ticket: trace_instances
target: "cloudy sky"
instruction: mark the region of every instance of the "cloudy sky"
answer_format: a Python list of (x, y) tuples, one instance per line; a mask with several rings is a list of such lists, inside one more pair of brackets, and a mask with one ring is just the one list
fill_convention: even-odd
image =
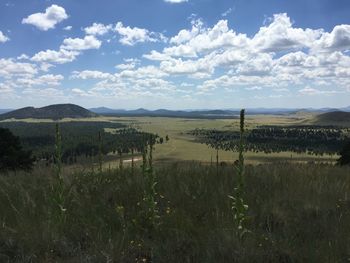
[(350, 105), (350, 1), (346, 0), (122, 0), (45, 0), (0, 0), (0, 108), (15, 108), (27, 106), (42, 106), (55, 103), (75, 103), (87, 107), (103, 106), (130, 109), (142, 107), (153, 109), (159, 108), (178, 109), (260, 107), (341, 107)]

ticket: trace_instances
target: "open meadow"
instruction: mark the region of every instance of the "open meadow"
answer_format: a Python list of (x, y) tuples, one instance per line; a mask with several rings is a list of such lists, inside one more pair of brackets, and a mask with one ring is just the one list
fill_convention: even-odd
[[(198, 143), (195, 138), (187, 133), (195, 129), (207, 129), (228, 130), (239, 131), (239, 119), (190, 119), (174, 118), (152, 117), (135, 117), (133, 118), (125, 118), (109, 119), (112, 121), (121, 121), (137, 127), (146, 132), (156, 133), (164, 137), (168, 135), (170, 139), (168, 143), (158, 145), (154, 154), (155, 161), (169, 161), (194, 160), (209, 163), (214, 160), (216, 154), (215, 150), (203, 144)], [(254, 164), (267, 162), (280, 161), (305, 162), (313, 161), (320, 162), (334, 162), (338, 156), (326, 154), (322, 156), (318, 156), (302, 153), (283, 152), (266, 154), (262, 152), (257, 153), (248, 151), (245, 155), (247, 163)], [(248, 130), (256, 128), (257, 126), (269, 124), (282, 126), (289, 125), (296, 125), (307, 122), (309, 116), (273, 116), (255, 115), (246, 117), (246, 126)], [(237, 152), (219, 150), (219, 160), (225, 162), (234, 162), (238, 157)]]
[[(228, 119), (200, 119), (153, 117), (101, 117), (86, 119), (64, 119), (59, 121), (27, 119), (19, 122), (13, 120), (0, 122), (0, 126), (9, 128), (19, 137), (26, 148), (33, 147), (37, 160), (31, 172), (18, 171), (6, 172), (0, 176), (0, 262), (286, 262), (346, 262), (350, 260), (350, 198), (350, 169), (335, 165), (339, 155), (334, 151), (333, 144), (348, 137), (348, 128), (305, 126), (311, 116), (275, 116), (255, 115), (246, 117), (243, 127), (240, 118)], [(256, 132), (260, 137), (260, 132), (267, 137), (269, 148), (259, 140), (255, 151), (245, 151), (244, 145), (254, 146)], [(298, 143), (304, 135), (311, 144)], [(236, 141), (237, 133), (245, 135), (240, 140)], [(299, 139), (291, 144), (296, 131)], [(235, 143), (227, 149), (227, 142)]]

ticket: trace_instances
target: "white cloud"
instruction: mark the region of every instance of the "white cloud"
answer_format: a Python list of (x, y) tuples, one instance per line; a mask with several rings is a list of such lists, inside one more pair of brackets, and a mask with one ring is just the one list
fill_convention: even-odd
[(0, 83), (0, 93), (3, 94), (10, 94), (15, 92), (14, 88), (8, 83)]
[(62, 64), (74, 61), (76, 58), (80, 53), (77, 51), (73, 51), (62, 49), (58, 51), (51, 50), (41, 51), (39, 52), (32, 57), (31, 60), (37, 62), (42, 62), (51, 63)]
[(134, 84), (134, 88), (139, 89), (143, 89), (160, 90), (164, 91), (166, 90), (170, 91), (175, 90), (175, 86), (170, 82), (166, 80), (154, 78), (148, 78), (144, 79), (138, 79), (131, 82)]
[(34, 96), (35, 98), (40, 97), (40, 98), (45, 100), (45, 101), (49, 98), (53, 98), (56, 100), (61, 101), (65, 98), (62, 90), (61, 90), (54, 88), (47, 88), (41, 89), (29, 87), (29, 88), (24, 89), (22, 93), (26, 95)]
[(252, 41), (252, 45), (256, 50), (266, 52), (277, 52), (281, 51), (290, 50), (300, 49), (306, 47), (311, 47), (314, 41), (320, 37), (322, 30), (303, 29), (299, 28), (294, 28), (290, 19), (285, 12), (281, 14), (275, 14), (273, 18), (272, 23), (267, 26), (261, 27), (258, 33), (253, 37)]
[(188, 0), (164, 0), (165, 2), (172, 3), (179, 3), (188, 2)]
[(233, 30), (228, 28), (228, 24), (227, 20), (221, 20), (215, 25), (211, 28), (203, 28), (201, 20), (197, 20), (197, 22), (192, 22), (192, 27), (191, 31), (186, 30), (182, 30), (175, 36), (170, 40), (171, 43), (178, 44), (173, 46), (164, 48), (163, 53), (168, 56), (181, 57), (196, 57), (203, 54), (213, 51), (217, 51), (223, 49), (234, 48), (233, 47), (242, 49), (247, 47), (249, 40), (245, 34), (236, 34)]
[(334, 27), (334, 28), (331, 33), (326, 32), (322, 34), (321, 38), (314, 43), (313, 50), (314, 52), (321, 51), (333, 52), (334, 51), (341, 51), (350, 50), (350, 25), (338, 25)]
[(93, 23), (93, 25), (89, 27), (84, 28), (85, 33), (89, 35), (103, 35), (107, 33), (112, 29), (112, 25), (106, 25), (99, 23)]
[(166, 39), (163, 35), (159, 33), (151, 32), (149, 30), (141, 28), (136, 27), (132, 28), (128, 26), (127, 27), (123, 26), (122, 22), (118, 22), (115, 27), (114, 29), (117, 33), (121, 35), (121, 37), (119, 40), (120, 44), (132, 46), (138, 43), (149, 42), (153, 42), (166, 41)]
[(229, 9), (222, 13), (221, 16), (224, 17), (228, 16), (231, 12), (232, 14), (233, 8), (229, 8)]
[[(281, 96), (328, 95), (350, 90), (350, 59), (348, 51), (348, 25), (335, 26), (329, 34), (320, 29), (297, 28), (286, 14), (276, 14), (268, 23), (260, 28), (255, 35), (249, 37), (230, 28), (226, 20), (220, 20), (212, 26), (206, 26), (202, 20), (194, 18), (187, 29), (180, 30), (167, 41), (164, 47), (149, 52), (141, 57), (152, 60), (145, 64), (137, 58), (126, 59), (114, 67), (119, 70), (111, 73), (87, 69), (72, 72), (71, 79), (96, 80), (87, 83), (92, 88), (78, 87), (71, 90), (71, 94), (81, 97), (92, 97), (133, 99), (133, 96), (140, 98), (144, 96), (156, 98), (171, 98), (174, 93), (205, 96), (222, 92), (238, 92), (244, 90), (243, 97), (264, 89), (264, 99), (279, 98)], [(162, 35), (142, 28), (125, 26), (119, 21), (115, 26), (95, 23), (84, 29), (86, 36), (82, 38), (68, 38), (64, 40), (58, 51), (50, 50), (42, 51), (34, 55), (31, 60), (40, 63), (32, 66), (38, 71), (51, 68), (52, 64), (66, 63), (72, 61), (86, 49), (99, 49), (102, 43), (97, 37), (114, 31), (119, 34), (108, 39), (118, 39), (123, 45), (133, 46), (137, 43), (165, 41)], [(34, 86), (44, 82), (42, 77), (31, 77), (19, 75), (13, 79), (13, 85)], [(48, 83), (60, 83), (49, 78)]]
[(164, 54), (154, 50), (152, 50), (150, 54), (144, 54), (143, 57), (148, 59), (151, 60), (160, 61), (167, 60), (171, 59), (171, 56), (166, 54)]
[(142, 62), (138, 59), (134, 58), (127, 58), (129, 59), (124, 59), (124, 60), (126, 63), (116, 65), (115, 68), (121, 70), (128, 70), (133, 69)]
[(195, 78), (203, 78), (210, 77), (214, 70), (212, 63), (208, 63), (208, 59), (206, 58), (202, 58), (198, 60), (187, 60), (183, 61), (180, 57), (179, 59), (174, 59), (166, 61), (162, 61), (160, 65), (160, 69), (170, 74), (188, 75)]
[(125, 70), (116, 75), (119, 77), (124, 78), (135, 78), (133, 79), (140, 78), (161, 78), (167, 76), (168, 74), (160, 69), (154, 66), (143, 66), (145, 67), (140, 67), (136, 69), (132, 70)]
[(247, 75), (253, 75), (257, 76), (266, 75), (270, 74), (274, 64), (273, 59), (271, 55), (266, 53), (259, 53), (252, 58), (245, 62), (238, 65), (237, 72), (238, 74)]
[(71, 78), (76, 79), (106, 79), (111, 77), (113, 75), (109, 73), (106, 73), (98, 71), (89, 70), (85, 70), (83, 71), (73, 71), (72, 74)]
[(0, 43), (4, 43), (10, 40), (9, 38), (2, 33), (2, 31), (0, 31)]
[(191, 31), (184, 29), (179, 31), (179, 33), (175, 36), (170, 39), (170, 43), (173, 44), (181, 44), (190, 40), (199, 34), (203, 24), (202, 20), (198, 19), (196, 19), (191, 21), (192, 27)]
[(262, 87), (258, 86), (253, 86), (251, 87), (247, 87), (244, 89), (251, 91), (262, 90)]
[(19, 60), (26, 60), (30, 58), (26, 55), (26, 54), (22, 54), (16, 58)]
[(304, 88), (299, 90), (299, 94), (300, 93), (303, 95), (318, 95), (325, 94), (327, 95), (339, 93), (338, 91), (332, 90), (320, 90), (307, 86)]
[(35, 65), (30, 63), (24, 63), (16, 62), (12, 59), (0, 59), (0, 76), (7, 78), (10, 78), (14, 76), (24, 76), (33, 75), (37, 73), (37, 69)]
[[(341, 30), (337, 27), (330, 33), (326, 33), (321, 29), (314, 30), (310, 29), (294, 28), (290, 18), (285, 14), (276, 14), (267, 26), (262, 26), (257, 33), (250, 38), (243, 34), (236, 33), (229, 28), (226, 20), (220, 20), (211, 28), (204, 27), (203, 22), (199, 19), (191, 21), (192, 28), (180, 30), (178, 34), (169, 39), (170, 46), (165, 47), (162, 52), (155, 50), (143, 55), (144, 58), (155, 61), (159, 61), (159, 69), (170, 75), (183, 75), (190, 78), (208, 78), (219, 72), (223, 75), (198, 85), (203, 90), (210, 90), (215, 88), (243, 85), (250, 87), (258, 86), (267, 86), (273, 89), (284, 89), (290, 85), (300, 85), (310, 82), (317, 84), (325, 82), (334, 85), (348, 87), (350, 82), (345, 79), (349, 77), (350, 57), (340, 51), (334, 52), (327, 51), (327, 54), (311, 52), (317, 41), (328, 34), (342, 35), (336, 39), (342, 39), (341, 43), (336, 41), (331, 42), (338, 48), (345, 49), (347, 41), (347, 27), (342, 25)], [(281, 51), (286, 52), (282, 57), (276, 53)]]
[(55, 28), (55, 25), (60, 22), (68, 18), (68, 16), (64, 8), (57, 5), (52, 5), (46, 9), (45, 13), (38, 13), (32, 14), (22, 20), (22, 24), (29, 24), (33, 25), (39, 29), (40, 30), (47, 31), (47, 30)]
[(53, 67), (55, 66), (49, 63), (44, 62), (40, 64), (40, 70), (46, 72), (48, 72), (51, 67)]
[(115, 66), (116, 69), (123, 70), (127, 70), (134, 69), (136, 65), (133, 63), (129, 63), (127, 64), (119, 64)]
[(70, 38), (64, 39), (63, 43), (60, 48), (66, 50), (78, 50), (78, 51), (90, 49), (99, 49), (101, 45), (101, 41), (95, 38), (95, 36), (89, 35), (87, 37), (86, 35), (83, 39), (79, 38)]
[(71, 26), (67, 26), (63, 28), (63, 30), (68, 31), (72, 30), (73, 27)]
[(77, 56), (81, 54), (81, 51), (89, 49), (99, 49), (101, 45), (101, 41), (95, 38), (95, 36), (89, 35), (82, 38), (84, 39), (78, 38), (67, 38), (63, 40), (63, 42), (58, 51), (52, 50), (49, 49), (45, 51), (41, 51), (35, 54), (31, 59), (32, 61), (45, 63), (49, 63), (62, 64), (74, 61), (77, 57)]
[(46, 74), (48, 75), (44, 75), (37, 77), (25, 78), (21, 78), (16, 80), (16, 83), (22, 86), (57, 86), (61, 84), (61, 82), (64, 78), (63, 76), (59, 74), (60, 75)]
[(73, 95), (80, 97), (88, 97), (95, 96), (98, 94), (95, 94), (95, 93), (91, 91), (86, 91), (78, 88), (74, 88), (70, 91), (72, 91)]

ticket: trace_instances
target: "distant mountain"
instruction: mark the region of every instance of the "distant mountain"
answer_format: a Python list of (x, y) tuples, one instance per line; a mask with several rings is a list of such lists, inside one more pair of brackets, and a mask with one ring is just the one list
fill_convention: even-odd
[(346, 107), (340, 109), (341, 111), (350, 112), (350, 106)]
[[(235, 118), (239, 115), (240, 109), (217, 109), (213, 110), (209, 109), (187, 110), (169, 110), (165, 109), (149, 110), (141, 108), (135, 110), (113, 109), (108, 108), (104, 107), (94, 108), (90, 109), (91, 111), (102, 115), (117, 116), (124, 117), (122, 116), (137, 117), (143, 116), (160, 117), (169, 117), (192, 118)], [(339, 111), (339, 109), (333, 108), (267, 108), (250, 108), (246, 109), (246, 115), (287, 115), (305, 113), (319, 114), (328, 112)], [(349, 107), (340, 109), (343, 111), (350, 111), (350, 105)]]
[(9, 112), (14, 110), (12, 109), (0, 109), (0, 114), (3, 114)]
[(54, 119), (54, 120), (66, 118), (86, 118), (99, 116), (97, 114), (77, 105), (71, 104), (55, 104), (57, 105), (52, 105), (40, 108), (28, 107), (23, 108), (2, 114), (0, 116), (1, 120), (14, 118), (15, 119), (24, 119), (28, 118), (43, 119)]
[(315, 124), (322, 125), (329, 125), (346, 126), (350, 126), (350, 112), (338, 111), (332, 111), (334, 112), (329, 112), (318, 115), (314, 118), (312, 122)]
[(113, 114), (126, 112), (126, 110), (122, 109), (113, 109), (105, 107), (98, 107), (96, 108), (91, 108), (89, 109), (90, 111), (95, 113), (98, 114), (108, 114), (106, 115), (110, 114)]
[(163, 109), (153, 110), (149, 110), (141, 108), (134, 110), (125, 110), (111, 109), (103, 107), (98, 108), (91, 108), (90, 110), (94, 112), (102, 115), (113, 116), (119, 116), (124, 117), (122, 116), (137, 117), (143, 116), (158, 117), (168, 117), (191, 118), (236, 118), (240, 111), (220, 110), (190, 110), (186, 111), (182, 110), (171, 110)]

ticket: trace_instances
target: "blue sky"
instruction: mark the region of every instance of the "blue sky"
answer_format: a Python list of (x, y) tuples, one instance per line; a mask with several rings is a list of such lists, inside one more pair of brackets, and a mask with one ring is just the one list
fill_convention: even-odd
[(350, 2), (346, 0), (265, 0), (109, 0), (99, 1), (87, 0), (65, 1), (37, 0), (0, 0), (0, 108), (17, 108), (27, 106), (42, 106), (55, 103), (74, 103), (87, 107), (103, 106), (130, 109), (142, 107), (151, 109), (162, 108), (175, 109), (261, 107), (341, 107), (350, 105)]

